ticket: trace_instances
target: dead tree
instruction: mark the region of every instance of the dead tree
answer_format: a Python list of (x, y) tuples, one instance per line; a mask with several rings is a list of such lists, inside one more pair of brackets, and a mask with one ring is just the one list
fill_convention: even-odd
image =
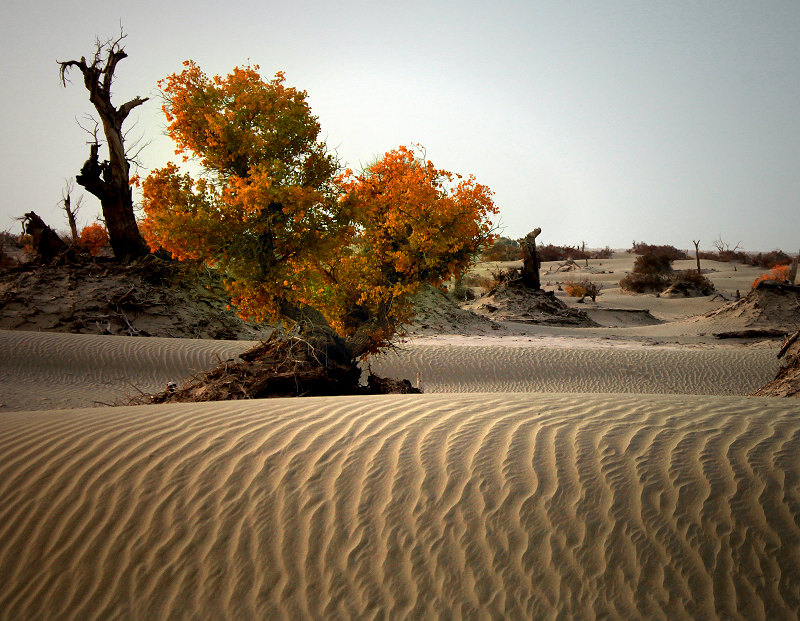
[(76, 177), (76, 182), (100, 200), (111, 247), (117, 259), (134, 258), (148, 254), (148, 248), (141, 236), (136, 222), (130, 185), (130, 163), (126, 153), (122, 126), (132, 109), (146, 102), (147, 98), (136, 97), (117, 108), (111, 103), (111, 88), (117, 63), (128, 56), (121, 45), (126, 35), (121, 33), (119, 37), (103, 42), (97, 40), (94, 55), (90, 62), (84, 56), (79, 60), (58, 61), (62, 83), (66, 88), (68, 71), (73, 68), (80, 70), (90, 100), (100, 117), (109, 153), (108, 160), (99, 161), (99, 143), (96, 138), (90, 149), (90, 156)]
[(82, 194), (73, 205), (71, 197), (73, 188), (73, 184), (71, 180), (68, 180), (62, 193), (62, 198), (61, 203), (66, 214), (72, 238), (72, 243), (77, 243), (79, 240), (79, 236), (77, 228), (76, 215), (80, 208), (83, 198)]
[(34, 212), (29, 212), (24, 215), (23, 220), (23, 232), (31, 236), (32, 240), (32, 246), (36, 254), (36, 257), (44, 262), (50, 262), (63, 252), (67, 250), (67, 244), (57, 235), (53, 229), (46, 225), (42, 219)]
[(541, 285), (539, 272), (540, 264), (536, 248), (536, 238), (542, 231), (538, 227), (526, 235), (520, 242), (523, 252), (522, 282), (525, 287), (537, 290), (541, 289)]
[(796, 282), (798, 267), (798, 263), (800, 260), (800, 251), (795, 257), (791, 265), (789, 277), (790, 284), (795, 284)]
[(698, 274), (701, 274), (700, 260), (699, 253), (699, 246), (700, 240), (693, 240), (696, 250), (696, 254), (697, 270)]

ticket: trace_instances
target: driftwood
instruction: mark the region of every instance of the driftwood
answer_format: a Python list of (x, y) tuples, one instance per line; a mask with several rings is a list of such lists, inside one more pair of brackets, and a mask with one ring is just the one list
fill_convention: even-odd
[(798, 339), (800, 336), (800, 331), (796, 331), (794, 334), (787, 338), (777, 355), (778, 359), (782, 358), (791, 347)]
[(719, 339), (742, 338), (772, 338), (785, 336), (786, 332), (785, 330), (775, 329), (747, 329), (743, 330), (722, 332), (713, 334), (714, 337)]

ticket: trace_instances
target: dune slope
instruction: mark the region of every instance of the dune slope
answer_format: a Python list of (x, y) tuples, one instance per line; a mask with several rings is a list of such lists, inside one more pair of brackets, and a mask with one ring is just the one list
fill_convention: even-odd
[(763, 398), (519, 393), (330, 398), (5, 413), (0, 421), (0, 619), (229, 618), (701, 618), (794, 619), (800, 607), (800, 408), (795, 402)]

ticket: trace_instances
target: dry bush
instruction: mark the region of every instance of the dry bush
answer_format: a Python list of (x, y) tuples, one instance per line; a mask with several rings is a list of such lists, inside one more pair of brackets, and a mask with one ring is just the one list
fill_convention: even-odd
[(81, 232), (79, 237), (78, 246), (88, 252), (93, 256), (98, 256), (103, 249), (109, 246), (109, 241), (108, 233), (105, 227), (98, 223), (92, 223), (84, 228)]
[(631, 272), (630, 274), (622, 278), (619, 283), (622, 290), (638, 293), (653, 292), (661, 292), (669, 286), (670, 279), (669, 275), (656, 273), (652, 274), (646, 274)]
[(563, 284), (563, 288), (569, 297), (576, 297), (582, 300), (588, 295), (594, 302), (602, 287), (598, 284), (586, 279), (578, 282), (572, 281), (568, 281)]
[(790, 269), (790, 265), (779, 265), (772, 268), (769, 272), (762, 274), (755, 279), (752, 285), (754, 289), (759, 282), (766, 280), (775, 280), (779, 282), (783, 282), (789, 280)]
[(505, 237), (500, 237), (489, 247), (484, 250), (481, 254), (481, 261), (514, 261), (522, 259), (522, 249), (519, 243), (512, 239)]
[(671, 260), (681, 260), (690, 258), (686, 252), (678, 249), (670, 245), (653, 245), (642, 242), (634, 242), (632, 248), (626, 252), (642, 255), (654, 255), (667, 257)]
[(715, 288), (714, 284), (705, 276), (699, 273), (695, 270), (686, 270), (679, 272), (672, 277), (670, 285), (675, 287), (680, 291), (688, 292), (693, 291), (705, 295), (710, 295), (714, 292)]
[(613, 250), (607, 245), (606, 247), (600, 250), (593, 251), (590, 255), (590, 258), (595, 259), (609, 259), (613, 257)]
[(761, 267), (768, 269), (771, 269), (777, 266), (789, 265), (793, 262), (793, 258), (779, 249), (766, 253), (758, 253), (749, 257), (748, 264)]
[(571, 258), (574, 260), (591, 258), (589, 253), (576, 247), (564, 246), (560, 246), (549, 244), (537, 248), (538, 259), (543, 262), (552, 261), (563, 261)]
[(668, 287), (673, 273), (672, 260), (668, 253), (647, 253), (636, 258), (632, 272), (619, 281), (620, 286), (623, 290), (641, 293), (651, 291), (658, 292), (662, 291)]

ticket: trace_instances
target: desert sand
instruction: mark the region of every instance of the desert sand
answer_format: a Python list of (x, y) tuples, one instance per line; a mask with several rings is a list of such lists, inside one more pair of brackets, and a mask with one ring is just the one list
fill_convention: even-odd
[[(372, 371), (420, 381), (426, 394), (259, 400), (217, 403), (110, 407), (138, 391), (153, 391), (239, 354), (249, 343), (0, 330), (0, 619), (449, 619), (710, 619), (797, 619), (800, 604), (800, 401), (745, 396), (775, 376), (780, 339), (718, 340), (713, 333), (778, 322), (741, 305), (727, 312), (724, 299), (627, 296), (612, 286), (633, 260), (621, 256), (591, 267), (609, 280), (596, 305), (581, 304), (599, 325), (588, 328), (460, 321), (413, 331), (398, 350), (370, 360)], [(708, 264), (713, 281), (729, 302), (754, 279), (750, 268)], [(544, 267), (543, 278), (557, 292), (557, 276)]]

